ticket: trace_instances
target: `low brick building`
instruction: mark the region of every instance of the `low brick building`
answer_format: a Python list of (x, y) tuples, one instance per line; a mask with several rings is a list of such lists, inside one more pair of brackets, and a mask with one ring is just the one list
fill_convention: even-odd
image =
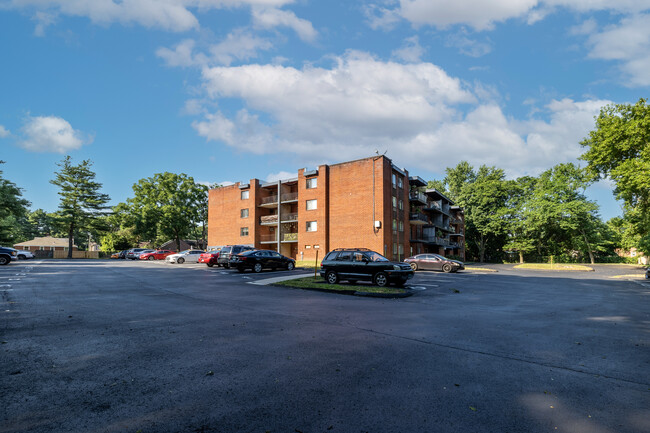
[(213, 246), (243, 244), (276, 251), (299, 260), (314, 259), (318, 250), (320, 259), (330, 250), (343, 247), (365, 247), (397, 260), (422, 252), (431, 252), (464, 257), (463, 211), (447, 198), (435, 190), (427, 190), (425, 181), (417, 177), (409, 177), (408, 171), (398, 168), (384, 155), (359, 160), (330, 165), (321, 165), (315, 170), (300, 169), (296, 178), (267, 183), (263, 183), (256, 179), (210, 190), (208, 214), (208, 245)]
[[(47, 236), (49, 237), (37, 237), (29, 241), (19, 243), (14, 245), (14, 248), (21, 250), (26, 250), (34, 252), (37, 251), (68, 251), (69, 246), (69, 242), (68, 238), (56, 238)], [(77, 251), (77, 246), (73, 244), (73, 251)]]

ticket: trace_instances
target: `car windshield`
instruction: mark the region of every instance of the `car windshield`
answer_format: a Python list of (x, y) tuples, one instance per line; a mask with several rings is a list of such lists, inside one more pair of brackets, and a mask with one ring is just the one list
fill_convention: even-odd
[(178, 253), (179, 254), (188, 254), (192, 251), (190, 250), (185, 250)]
[(449, 260), (445, 257), (437, 254), (434, 254), (432, 255), (440, 260)]
[(373, 262), (378, 262), (389, 261), (388, 259), (381, 255), (375, 252), (368, 252), (370, 253), (366, 253), (366, 255), (372, 263)]

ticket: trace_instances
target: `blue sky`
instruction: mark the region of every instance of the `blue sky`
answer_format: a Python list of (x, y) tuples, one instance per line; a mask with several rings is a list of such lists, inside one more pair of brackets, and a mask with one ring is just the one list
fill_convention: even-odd
[[(610, 103), (632, 103), (648, 95), (650, 79), (650, 0), (455, 0), (366, 0), (353, 2), (334, 0), (0, 0), (0, 157), (5, 177), (22, 188), (33, 209), (57, 210), (57, 189), (49, 183), (58, 162), (69, 153), (75, 162), (89, 158), (113, 205), (132, 196), (131, 186), (140, 179), (165, 171), (185, 173), (204, 183), (242, 182), (253, 177), (268, 180), (294, 176), (298, 168), (345, 161), (385, 152), (398, 165), (425, 179), (443, 178), (445, 169), (462, 160), (504, 168), (509, 177), (537, 174), (560, 162), (576, 162), (582, 151), (579, 142), (591, 130), (600, 107)], [(604, 219), (621, 214), (608, 182), (601, 182), (589, 189), (589, 196), (599, 202)]]

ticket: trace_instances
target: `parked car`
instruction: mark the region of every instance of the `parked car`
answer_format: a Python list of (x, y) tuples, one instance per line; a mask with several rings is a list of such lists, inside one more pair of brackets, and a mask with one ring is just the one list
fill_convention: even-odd
[(230, 246), (224, 246), (221, 250), (218, 258), (217, 259), (217, 264), (226, 268), (227, 270), (229, 267), (229, 262), (231, 257), (242, 252), (255, 249), (254, 247), (246, 245), (232, 245)]
[(295, 268), (295, 260), (282, 255), (275, 251), (269, 250), (248, 250), (231, 257), (228, 267), (235, 268), (240, 272), (244, 272), (246, 269), (250, 269), (257, 273), (261, 272), (264, 269), (270, 269), (274, 270), (279, 269), (285, 269), (291, 271)]
[(206, 252), (202, 250), (185, 250), (175, 254), (168, 255), (165, 259), (166, 262), (171, 263), (176, 263), (181, 264), (185, 262), (192, 263), (197, 263), (199, 258), (201, 254)]
[(0, 247), (0, 265), (5, 265), (9, 264), (12, 260), (16, 260), (17, 258), (18, 250), (14, 249), (15, 248), (4, 247)]
[(429, 270), (442, 271), (447, 273), (454, 272), (465, 269), (463, 262), (446, 258), (443, 256), (436, 254), (420, 254), (405, 259), (404, 262), (409, 264), (413, 270)]
[(110, 259), (118, 259), (119, 257), (120, 252), (116, 252), (111, 254)]
[(17, 258), (20, 260), (34, 259), (36, 257), (35, 256), (31, 251), (23, 250), (18, 250), (17, 253)]
[(220, 255), (221, 248), (217, 248), (201, 254), (198, 260), (199, 263), (204, 263), (209, 267), (213, 267), (216, 263), (218, 266), (218, 259)]
[(139, 257), (140, 260), (163, 260), (168, 256), (172, 254), (174, 254), (174, 252), (169, 250), (154, 250), (156, 251), (145, 252), (141, 253)]
[(341, 280), (346, 280), (353, 283), (359, 280), (371, 281), (375, 284), (383, 287), (391, 283), (402, 286), (414, 276), (414, 272), (407, 263), (390, 261), (379, 253), (363, 248), (334, 249), (326, 255), (321, 264), (320, 274), (329, 284), (334, 284)]
[(147, 250), (148, 249), (142, 248), (133, 248), (128, 250), (127, 251), (126, 256), (125, 256), (127, 259), (136, 260), (138, 259), (140, 253)]

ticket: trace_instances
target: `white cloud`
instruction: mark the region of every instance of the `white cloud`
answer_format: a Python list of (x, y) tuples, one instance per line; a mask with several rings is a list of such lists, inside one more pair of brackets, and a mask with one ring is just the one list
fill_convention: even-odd
[(297, 172), (291, 172), (281, 171), (277, 173), (272, 173), (267, 176), (265, 180), (267, 182), (277, 182), (277, 181), (290, 179), (297, 178), (298, 176)]
[(165, 47), (161, 47), (156, 50), (156, 55), (164, 60), (168, 66), (177, 67), (189, 67), (204, 64), (204, 58), (195, 58), (193, 51), (195, 44), (195, 40), (187, 39), (177, 44), (171, 49)]
[(587, 41), (591, 49), (589, 57), (597, 59), (621, 61), (619, 68), (625, 77), (629, 80), (626, 84), (630, 86), (650, 86), (650, 39), (650, 14), (639, 14), (623, 18), (618, 25), (608, 27), (599, 33), (593, 33)]
[(446, 39), (445, 46), (457, 48), (459, 52), (465, 55), (476, 58), (486, 55), (493, 49), (489, 42), (483, 42), (468, 38), (465, 31), (457, 34), (452, 34)]
[(258, 154), (275, 153), (291, 155), (308, 164), (343, 161), (373, 155), (377, 149), (384, 151), (400, 165), (430, 171), (443, 169), (465, 159), (476, 165), (485, 164), (502, 167), (512, 175), (535, 174), (555, 164), (574, 160), (582, 151), (579, 143), (594, 126), (593, 118), (608, 101), (593, 100), (575, 101), (568, 99), (553, 101), (535, 113), (536, 117), (526, 121), (509, 118), (494, 101), (501, 99), (494, 89), (477, 83), (470, 89), (432, 63), (402, 64), (380, 61), (364, 53), (352, 52), (336, 59), (331, 69), (304, 66), (300, 69), (275, 65), (203, 68), (204, 86), (209, 97), (217, 100), (222, 97), (241, 99), (245, 107), (231, 117), (222, 112), (207, 115), (192, 124), (199, 134), (210, 141), (218, 141), (239, 151)]
[(44, 117), (28, 117), (24, 125), (21, 130), (24, 138), (18, 144), (27, 150), (37, 152), (50, 152), (65, 153), (79, 148), (84, 144), (92, 142), (92, 138), (86, 136), (82, 132), (73, 129), (69, 122), (59, 117), (51, 116)]
[(0, 138), (5, 138), (11, 135), (9, 130), (8, 130), (2, 125), (0, 125)]
[(310, 42), (315, 40), (317, 36), (317, 32), (309, 21), (297, 17), (293, 12), (274, 8), (253, 8), (253, 19), (255, 26), (259, 28), (268, 29), (282, 26), (292, 28), (302, 40)]
[(429, 25), (444, 29), (454, 25), (467, 25), (478, 31), (490, 30), (494, 28), (495, 24), (512, 19), (525, 19), (528, 24), (532, 24), (561, 8), (583, 13), (597, 11), (610, 11), (616, 13), (636, 13), (650, 9), (650, 0), (620, 0), (613, 2), (609, 0), (493, 0), (489, 1), (479, 0), (458, 0), (451, 2), (444, 0), (399, 0), (399, 5), (393, 9), (376, 6), (368, 6), (366, 10), (371, 19), (370, 25), (374, 28), (392, 26), (399, 17), (410, 22), (415, 26)]
[(393, 57), (401, 60), (406, 62), (413, 63), (420, 62), (421, 58), (424, 53), (424, 49), (420, 45), (418, 35), (405, 39), (405, 40), (401, 48), (393, 51), (392, 54)]
[(57, 15), (63, 15), (87, 17), (93, 22), (99, 24), (109, 24), (115, 22), (126, 24), (138, 24), (149, 28), (153, 27), (176, 32), (181, 32), (199, 28), (199, 20), (189, 9), (201, 11), (215, 9), (245, 7), (264, 7), (277, 8), (291, 3), (295, 0), (8, 0), (2, 5), (6, 8), (36, 10), (35, 19), (37, 23), (36, 34), (42, 34), (45, 28), (55, 20)]

